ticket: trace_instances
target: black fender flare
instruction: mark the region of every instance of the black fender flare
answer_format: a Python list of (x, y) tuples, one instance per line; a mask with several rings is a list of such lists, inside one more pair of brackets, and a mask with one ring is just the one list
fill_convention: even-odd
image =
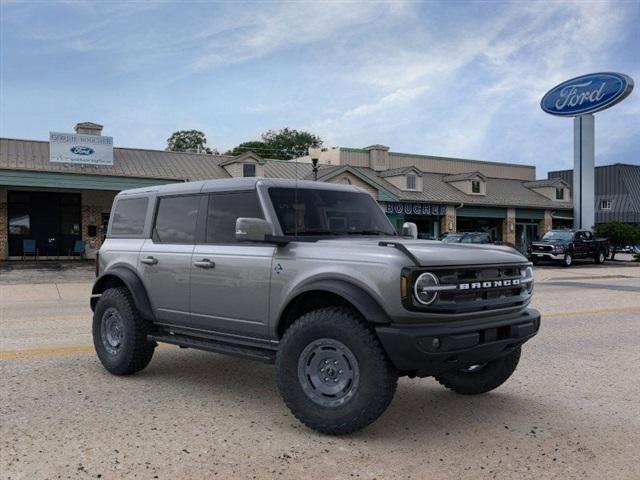
[(280, 312), (279, 319), (280, 320), (287, 307), (300, 295), (312, 291), (323, 291), (335, 294), (343, 298), (354, 306), (362, 315), (369, 322), (380, 324), (388, 324), (392, 322), (389, 316), (377, 301), (367, 292), (362, 288), (354, 284), (344, 280), (334, 279), (325, 279), (313, 281), (302, 286), (294, 291), (286, 303), (286, 307)]
[(106, 289), (111, 279), (116, 279), (124, 284), (131, 294), (137, 309), (140, 314), (144, 319), (152, 321), (155, 319), (147, 293), (143, 283), (139, 276), (130, 268), (123, 266), (117, 266), (110, 269), (103, 274), (95, 281), (92, 289), (91, 308), (93, 311), (99, 297)]

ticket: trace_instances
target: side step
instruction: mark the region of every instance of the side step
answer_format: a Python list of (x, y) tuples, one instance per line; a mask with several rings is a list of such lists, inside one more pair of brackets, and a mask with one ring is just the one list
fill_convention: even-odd
[(191, 348), (225, 354), (231, 355), (267, 363), (275, 363), (276, 352), (272, 350), (226, 343), (214, 340), (198, 338), (190, 336), (175, 334), (162, 334), (160, 335), (148, 335), (149, 340), (177, 345), (181, 347)]

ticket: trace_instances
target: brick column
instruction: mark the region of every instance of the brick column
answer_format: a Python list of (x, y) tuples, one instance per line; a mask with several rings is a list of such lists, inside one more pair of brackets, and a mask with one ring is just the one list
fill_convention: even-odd
[[(102, 228), (102, 213), (109, 213), (116, 193), (117, 192), (91, 191), (82, 191), (82, 205), (81, 209), (82, 221), (82, 229), (81, 236), (86, 245), (86, 257), (89, 259), (95, 259), (96, 253), (101, 246), (103, 233)], [(89, 237), (88, 232), (89, 225), (96, 225), (96, 237)]]
[(448, 233), (454, 233), (457, 231), (456, 218), (456, 210), (455, 206), (449, 205), (448, 204), (445, 217), (444, 215), (440, 220), (441, 224), (441, 234)]
[(541, 238), (546, 232), (552, 230), (552, 226), (553, 222), (551, 210), (544, 210), (544, 219), (540, 220), (539, 224), (538, 233)]
[(8, 209), (7, 190), (3, 188), (0, 188), (0, 261), (7, 259), (8, 255)]
[(502, 233), (502, 237), (503, 241), (514, 244), (516, 243), (515, 225), (516, 219), (516, 213), (515, 208), (507, 208), (507, 218), (503, 220)]

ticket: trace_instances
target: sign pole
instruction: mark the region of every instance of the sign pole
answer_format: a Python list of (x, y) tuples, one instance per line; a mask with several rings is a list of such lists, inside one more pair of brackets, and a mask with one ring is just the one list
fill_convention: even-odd
[(591, 113), (574, 117), (574, 163), (573, 186), (574, 220), (574, 229), (591, 229), (595, 224), (594, 174), (595, 160), (595, 120)]

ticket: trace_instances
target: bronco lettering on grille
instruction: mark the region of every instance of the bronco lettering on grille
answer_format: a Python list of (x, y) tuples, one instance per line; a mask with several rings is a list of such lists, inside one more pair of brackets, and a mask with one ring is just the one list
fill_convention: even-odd
[(478, 282), (462, 283), (458, 285), (458, 289), (461, 290), (482, 289), (489, 288), (498, 288), (505, 287), (520, 286), (521, 282), (520, 279), (507, 279), (503, 280), (498, 280)]

